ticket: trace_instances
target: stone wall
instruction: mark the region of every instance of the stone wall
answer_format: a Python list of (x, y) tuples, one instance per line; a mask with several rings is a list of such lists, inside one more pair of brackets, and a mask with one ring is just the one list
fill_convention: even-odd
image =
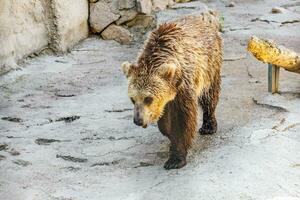
[(0, 0), (0, 75), (17, 66), (17, 61), (28, 55), (43, 49), (49, 47), (56, 52), (63, 52), (70, 48), (80, 40), (88, 36), (88, 0), (4, 0)]
[[(18, 61), (27, 56), (47, 48), (51, 49), (55, 52), (60, 53), (66, 51), (79, 41), (87, 37), (89, 32), (89, 24), (90, 26), (90, 31), (101, 36), (101, 38), (109, 40), (114, 40), (122, 44), (128, 44), (132, 42), (134, 38), (139, 38), (138, 36), (134, 37), (133, 33), (143, 33), (156, 26), (156, 18), (154, 12), (165, 9), (169, 6), (174, 4), (174, 0), (0, 0), (0, 75), (5, 73), (17, 66)], [(187, 1), (189, 0), (175, 0), (175, 2)]]
[(153, 12), (165, 9), (169, 6), (174, 4), (174, 0), (90, 0), (90, 15), (89, 20), (92, 33), (99, 34), (104, 39), (110, 40), (114, 40), (122, 44), (128, 44), (132, 42), (134, 38), (132, 34), (139, 32), (144, 32), (150, 28), (156, 27), (156, 22), (155, 15)]

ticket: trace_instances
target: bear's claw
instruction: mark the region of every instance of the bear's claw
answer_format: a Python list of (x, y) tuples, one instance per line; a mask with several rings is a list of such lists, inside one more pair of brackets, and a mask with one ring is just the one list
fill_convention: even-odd
[(169, 158), (164, 165), (164, 168), (167, 170), (174, 169), (178, 169), (184, 167), (186, 165), (186, 161), (185, 159), (181, 159), (177, 157), (173, 157), (173, 156)]

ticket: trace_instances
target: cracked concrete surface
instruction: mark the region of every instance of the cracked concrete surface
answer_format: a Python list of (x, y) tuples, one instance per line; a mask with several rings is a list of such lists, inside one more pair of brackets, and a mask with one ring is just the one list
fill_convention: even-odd
[[(266, 15), (274, 6), (284, 6), (291, 11), (299, 14), (299, 7), (296, 1), (247, 0), (242, 2), (237, 1), (235, 7), (225, 7), (226, 3), (221, 1), (208, 1), (207, 6), (219, 10), (224, 18), (224, 28), (225, 58), (222, 74), (222, 92), (217, 114), (219, 125), (219, 132), (212, 136), (198, 136), (189, 154), (187, 166), (179, 170), (165, 171), (162, 166), (168, 155), (168, 140), (161, 135), (155, 125), (143, 130), (132, 123), (132, 107), (126, 93), (127, 83), (120, 70), (121, 61), (134, 59), (140, 45), (122, 46), (112, 41), (103, 41), (96, 37), (87, 38), (68, 54), (63, 56), (42, 55), (26, 61), (22, 69), (0, 77), (1, 98), (0, 111), (0, 196), (2, 200), (97, 200), (101, 199), (124, 200), (154, 199), (255, 200), (295, 200), (300, 198), (300, 76), (282, 70), (280, 77), (280, 94), (272, 95), (267, 92), (267, 66), (259, 62), (246, 52), (247, 39), (253, 34), (275, 40), (284, 45), (300, 52), (300, 23), (292, 23), (283, 25), (250, 20)], [(160, 22), (183, 15), (196, 13), (204, 7), (201, 2), (195, 1), (190, 3), (180, 4), (179, 8), (166, 10), (158, 14)]]

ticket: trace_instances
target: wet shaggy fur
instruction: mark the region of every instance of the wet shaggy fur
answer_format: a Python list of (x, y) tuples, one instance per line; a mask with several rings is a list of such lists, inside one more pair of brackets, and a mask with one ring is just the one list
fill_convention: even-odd
[[(209, 12), (196, 16), (190, 16), (168, 23), (162, 24), (150, 34), (146, 42), (143, 50), (139, 56), (136, 63), (129, 66), (125, 73), (129, 78), (129, 96), (143, 99), (145, 91), (153, 96), (153, 103), (145, 112), (149, 112), (148, 118), (150, 122), (157, 121), (159, 129), (163, 135), (167, 136), (171, 142), (170, 149), (170, 156), (164, 166), (167, 169), (182, 168), (186, 163), (186, 156), (198, 127), (198, 116), (199, 106), (201, 106), (203, 111), (203, 121), (202, 126), (199, 130), (200, 134), (214, 134), (217, 130), (217, 121), (215, 115), (215, 110), (218, 102), (220, 89), (220, 71), (222, 63), (222, 40), (219, 33), (219, 25), (218, 18), (213, 12)], [(143, 109), (147, 109), (147, 105), (142, 105)]]

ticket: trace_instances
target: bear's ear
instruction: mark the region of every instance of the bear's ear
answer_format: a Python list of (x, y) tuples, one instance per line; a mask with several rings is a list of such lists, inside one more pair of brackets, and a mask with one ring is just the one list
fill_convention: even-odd
[(159, 69), (159, 74), (165, 78), (170, 79), (172, 79), (174, 76), (177, 68), (176, 64), (172, 63), (166, 63), (168, 64), (163, 64)]
[(127, 61), (125, 62), (123, 62), (121, 66), (122, 68), (122, 70), (124, 74), (127, 78), (131, 76), (132, 70), (133, 65)]

